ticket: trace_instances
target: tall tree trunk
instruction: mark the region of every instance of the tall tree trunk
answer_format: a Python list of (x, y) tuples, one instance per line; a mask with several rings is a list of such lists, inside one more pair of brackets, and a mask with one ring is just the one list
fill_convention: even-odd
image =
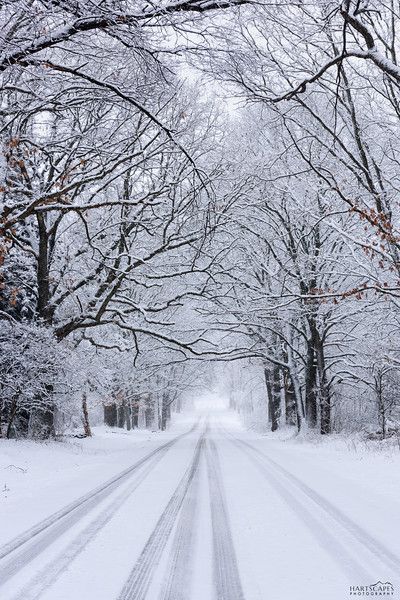
[(18, 396), (14, 397), (13, 397), (11, 405), (9, 412), (7, 429), (6, 432), (6, 436), (8, 440), (12, 436), (14, 421), (16, 416), (18, 404), (17, 402)]
[[(153, 430), (160, 430), (161, 428), (161, 420), (162, 400), (162, 396), (158, 390), (155, 395), (154, 403), (153, 424), (152, 426)], [(160, 399), (160, 395), (161, 397), (161, 402)]]
[(85, 391), (82, 395), (82, 415), (83, 415), (82, 419), (85, 437), (92, 437), (92, 434), (89, 419), (87, 403), (87, 395)]
[(270, 423), (272, 422), (273, 404), (273, 395), (271, 381), (271, 370), (265, 366), (264, 371), (264, 375), (266, 387), (267, 397), (267, 406), (268, 422)]
[(37, 284), (38, 288), (37, 305), (37, 310), (39, 317), (48, 323), (51, 319), (51, 315), (49, 313), (49, 300), (50, 296), (49, 279), (49, 235), (47, 230), (46, 215), (38, 212), (37, 217), (39, 240), (38, 248), (37, 271)]
[(117, 426), (120, 428), (124, 428), (125, 424), (125, 407), (126, 403), (124, 399), (121, 404), (118, 405), (118, 411)]
[(170, 398), (168, 392), (164, 392), (162, 395), (161, 419), (161, 430), (165, 432), (167, 425), (170, 415)]
[(289, 343), (287, 349), (287, 356), (288, 364), (290, 375), (292, 381), (296, 405), (297, 419), (298, 431), (304, 430), (307, 426), (306, 413), (302, 393), (301, 387), (297, 372), (296, 365), (294, 361), (293, 353)]
[(131, 418), (132, 428), (138, 428), (139, 420), (140, 395), (135, 395), (131, 404)]
[(386, 422), (386, 413), (384, 400), (383, 393), (383, 377), (381, 373), (377, 373), (379, 374), (375, 378), (375, 387), (377, 399), (378, 409), (378, 414), (379, 424), (381, 429), (382, 435), (382, 439), (386, 439), (386, 431), (387, 427)]
[(146, 406), (145, 411), (145, 425), (147, 429), (148, 429), (152, 428), (154, 420), (154, 410), (155, 412), (154, 402), (152, 397), (151, 394), (147, 394)]
[[(316, 378), (317, 374), (314, 340), (315, 329), (312, 329), (311, 336), (307, 341), (307, 353), (305, 373), (305, 395), (306, 417), (309, 428), (315, 428), (317, 424), (317, 397), (316, 388), (317, 382)], [(314, 324), (310, 323), (310, 328), (314, 328)]]
[(331, 433), (331, 396), (326, 373), (326, 363), (325, 359), (323, 339), (320, 337), (319, 332), (316, 332), (315, 340), (316, 342), (316, 351), (318, 374), (320, 393), (320, 430), (321, 434), (327, 434)]
[(131, 414), (131, 403), (132, 402), (128, 401), (125, 406), (125, 420), (126, 428), (129, 432), (130, 431), (132, 427)]
[(298, 425), (297, 410), (295, 394), (293, 383), (289, 370), (284, 373), (284, 385), (285, 409), (286, 424), (291, 425)]
[(386, 414), (386, 412), (384, 408), (381, 411), (381, 421), (382, 435), (382, 439), (386, 439), (387, 433)]
[[(38, 226), (38, 234), (39, 238), (38, 245), (37, 272), (37, 311), (39, 318), (43, 320), (46, 324), (51, 324), (53, 317), (53, 310), (49, 307), (50, 293), (49, 264), (49, 233), (47, 229), (47, 216), (43, 213), (37, 213), (36, 217)], [(54, 421), (55, 415), (55, 405), (50, 401), (53, 393), (53, 385), (48, 386), (48, 394), (49, 398), (48, 407), (43, 410), (35, 411), (32, 419), (33, 429), (33, 435), (45, 439), (55, 436), (55, 425)]]
[(273, 369), (272, 392), (271, 420), (271, 431), (276, 431), (279, 427), (280, 418), (281, 388), (281, 383), (280, 370), (279, 366), (274, 365)]
[(104, 422), (107, 426), (112, 427), (116, 427), (117, 423), (117, 407), (115, 403), (111, 403), (111, 404), (104, 405)]

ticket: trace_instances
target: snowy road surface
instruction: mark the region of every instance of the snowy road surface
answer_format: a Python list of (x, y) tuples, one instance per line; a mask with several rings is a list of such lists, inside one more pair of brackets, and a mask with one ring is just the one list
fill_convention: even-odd
[[(52, 512), (44, 499), (51, 497), (51, 485), (30, 494), (22, 512), (20, 497), (0, 500), (0, 521), (2, 525), (0, 556), (0, 596), (1, 600), (182, 600), (337, 600), (360, 597), (381, 597), (400, 598), (400, 511), (399, 482), (395, 462), (385, 471), (385, 459), (369, 460), (324, 449), (274, 441), (242, 430), (229, 413), (215, 412), (196, 420), (185, 429), (148, 446), (143, 444), (130, 455), (130, 464), (124, 463), (126, 456), (112, 464), (104, 459), (102, 480), (87, 476), (90, 486), (81, 485), (76, 494), (66, 474), (66, 485), (56, 476), (53, 487), (64, 490), (64, 503), (55, 493)], [(379, 583), (385, 584), (385, 594), (379, 593)], [(378, 584), (366, 592), (365, 586)]]

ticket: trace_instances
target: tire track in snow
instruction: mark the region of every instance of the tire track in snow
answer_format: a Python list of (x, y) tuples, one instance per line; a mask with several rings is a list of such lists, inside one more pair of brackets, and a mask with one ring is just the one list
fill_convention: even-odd
[(167, 574), (161, 592), (159, 596), (159, 600), (186, 600), (190, 597), (191, 575), (191, 568), (195, 535), (195, 529), (194, 525), (197, 511), (197, 497), (199, 485), (199, 469), (197, 469), (187, 492), (179, 514), (173, 541), (170, 553), (170, 558), (167, 565)]
[(222, 480), (221, 471), (217, 449), (214, 441), (208, 440), (207, 460), (210, 495), (213, 539), (214, 556), (213, 559), (214, 581), (217, 600), (244, 600), (244, 596), (242, 588), (232, 536)]
[(7, 582), (10, 578), (35, 558), (57, 539), (92, 510), (115, 490), (122, 485), (142, 466), (159, 454), (169, 449), (181, 439), (197, 429), (198, 422), (188, 431), (161, 445), (120, 473), (63, 508), (37, 524), (12, 540), (0, 548), (0, 586)]
[[(293, 511), (308, 527), (320, 543), (338, 563), (340, 567), (352, 577), (357, 574), (362, 578), (366, 579), (370, 578), (370, 573), (359, 560), (352, 555), (334, 533), (329, 530), (327, 524), (322, 524), (315, 516), (315, 505), (321, 511), (322, 515), (328, 517), (361, 545), (364, 551), (378, 559), (387, 568), (393, 573), (397, 575), (400, 565), (400, 558), (398, 557), (331, 503), (302, 481), (248, 442), (239, 439), (226, 432), (231, 440), (249, 459), (280, 494)], [(293, 494), (287, 486), (288, 481), (297, 489), (302, 492), (307, 499), (312, 501), (308, 508)], [(275, 474), (271, 469), (275, 469)]]
[(55, 583), (68, 567), (111, 519), (117, 511), (127, 500), (152, 471), (156, 464), (158, 464), (167, 452), (169, 448), (165, 448), (162, 452), (152, 459), (139, 473), (132, 484), (125, 490), (90, 523), (81, 533), (77, 535), (59, 555), (53, 560), (44, 566), (38, 574), (28, 582), (20, 592), (13, 597), (13, 600), (36, 600)]
[(185, 472), (167, 505), (160, 517), (154, 529), (133, 568), (117, 600), (145, 600), (151, 581), (151, 579), (158, 565), (188, 491), (198, 471), (200, 459), (205, 437), (206, 430), (204, 430), (197, 443), (191, 463)]

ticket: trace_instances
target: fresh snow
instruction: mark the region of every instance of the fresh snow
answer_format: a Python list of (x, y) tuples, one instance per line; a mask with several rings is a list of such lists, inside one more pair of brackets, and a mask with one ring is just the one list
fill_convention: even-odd
[[(2, 547), (28, 529), (97, 487), (198, 423), (198, 427), (146, 460), (104, 496), (83, 504), (0, 560), (0, 598), (6, 600), (69, 600), (83, 597), (89, 600), (140, 598), (151, 600), (213, 600), (218, 589), (219, 597), (228, 600), (309, 600), (350, 598), (350, 586), (367, 586), (380, 581), (394, 584), (394, 598), (400, 598), (400, 486), (398, 453), (374, 453), (360, 447), (354, 452), (333, 439), (318, 444), (305, 440), (282, 440), (245, 430), (232, 412), (207, 409), (207, 413), (192, 414), (174, 421), (168, 432), (124, 432), (96, 427), (93, 439), (74, 439), (46, 444), (1, 440), (0, 543)], [(130, 579), (135, 585), (130, 591), (125, 584)], [(198, 465), (194, 459), (197, 447)]]

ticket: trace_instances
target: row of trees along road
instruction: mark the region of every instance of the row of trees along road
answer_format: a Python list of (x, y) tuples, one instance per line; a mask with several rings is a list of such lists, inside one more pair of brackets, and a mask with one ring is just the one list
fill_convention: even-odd
[[(357, 429), (373, 424), (383, 437), (397, 428), (399, 406), (398, 311), (400, 280), (398, 197), (399, 161), (397, 142), (399, 135), (398, 7), (394, 1), (327, 0), (311, 2), (248, 1), (155, 3), (105, 0), (18, 0), (1, 4), (1, 209), (0, 248), (1, 432), (5, 435), (52, 436), (64, 423), (83, 421), (85, 434), (90, 435), (89, 413), (93, 404), (104, 404), (104, 420), (111, 425), (165, 427), (172, 407), (181, 401), (188, 385), (198, 386), (205, 372), (199, 361), (241, 359), (255, 361), (272, 431), (286, 422), (300, 429), (316, 428), (324, 434), (345, 428)], [(225, 99), (212, 99), (217, 88)]]

